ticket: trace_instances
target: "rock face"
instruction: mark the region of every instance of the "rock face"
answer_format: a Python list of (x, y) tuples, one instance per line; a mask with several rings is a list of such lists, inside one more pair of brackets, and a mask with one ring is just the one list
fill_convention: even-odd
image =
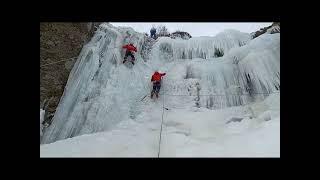
[(70, 72), (84, 44), (90, 40), (93, 35), (95, 30), (95, 26), (97, 26), (101, 23), (47, 23), (40, 23), (40, 105), (46, 100), (51, 99), (46, 110), (50, 114), (54, 113), (57, 106), (61, 97)]
[(189, 33), (181, 31), (178, 31), (171, 33), (171, 38), (176, 39), (174, 38), (178, 38), (176, 37), (187, 40), (191, 38), (192, 37)]
[(251, 33), (252, 39), (253, 39), (263, 34), (267, 33), (272, 34), (276, 33), (280, 33), (280, 22), (273, 22), (273, 24), (267, 27), (262, 28), (259, 30), (255, 32)]

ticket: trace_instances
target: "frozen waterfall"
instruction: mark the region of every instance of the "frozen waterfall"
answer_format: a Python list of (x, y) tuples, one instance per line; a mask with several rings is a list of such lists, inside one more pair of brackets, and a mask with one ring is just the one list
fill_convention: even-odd
[[(137, 116), (142, 111), (139, 106), (141, 98), (150, 93), (150, 78), (155, 70), (170, 71), (164, 80), (161, 92), (168, 95), (178, 92), (182, 95), (194, 98), (194, 103), (198, 106), (215, 109), (233, 106), (237, 106), (264, 99), (268, 94), (280, 91), (280, 34), (265, 34), (251, 40), (250, 34), (232, 30), (228, 30), (220, 33), (214, 37), (194, 37), (186, 40), (161, 37), (155, 43), (142, 33), (135, 32), (132, 28), (116, 27), (104, 22), (99, 27), (91, 41), (84, 46), (71, 72), (66, 86), (57, 108), (51, 125), (44, 130), (41, 142), (43, 144), (51, 143), (56, 141), (81, 135), (109, 130), (115, 125), (123, 120)], [(127, 43), (132, 43), (137, 47), (136, 62), (133, 67), (122, 63), (125, 51), (121, 47)], [(176, 87), (180, 91), (175, 91)], [(188, 89), (190, 86), (193, 90)]]

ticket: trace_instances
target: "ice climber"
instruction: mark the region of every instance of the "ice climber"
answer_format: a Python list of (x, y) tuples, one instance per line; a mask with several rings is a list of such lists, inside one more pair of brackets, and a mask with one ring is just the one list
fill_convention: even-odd
[(127, 59), (128, 56), (131, 56), (131, 63), (134, 65), (135, 58), (133, 54), (135, 52), (137, 52), (137, 50), (135, 46), (131, 43), (126, 45), (125, 45), (121, 48), (125, 48), (126, 50), (126, 52), (123, 63), (125, 63)]
[(151, 98), (153, 98), (153, 96), (155, 93), (157, 98), (158, 98), (158, 94), (160, 90), (161, 86), (161, 82), (162, 76), (166, 75), (166, 73), (159, 73), (158, 71), (154, 71), (156, 72), (152, 75), (151, 82), (153, 82), (153, 89), (151, 93)]
[(150, 34), (151, 38), (156, 39), (156, 30), (153, 26), (150, 31)]

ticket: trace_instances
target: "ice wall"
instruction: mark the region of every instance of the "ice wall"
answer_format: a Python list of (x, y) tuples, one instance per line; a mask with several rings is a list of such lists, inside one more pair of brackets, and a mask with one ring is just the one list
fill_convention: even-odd
[[(142, 46), (145, 40), (145, 36), (134, 31), (130, 28), (116, 28), (109, 24), (105, 23), (100, 25), (90, 42), (84, 46), (69, 76), (67, 84), (58, 106), (51, 126), (45, 129), (42, 139), (42, 143), (50, 143), (62, 139), (73, 137), (78, 135), (106, 130), (123, 119), (127, 118), (130, 108), (134, 102), (149, 91), (148, 80), (145, 76), (146, 72), (151, 73), (146, 66), (140, 55)], [(138, 51), (136, 54), (136, 64), (133, 69), (129, 64), (124, 65), (122, 63), (125, 51), (121, 47), (127, 43), (132, 43), (137, 47)]]
[[(141, 98), (150, 93), (150, 78), (154, 71), (162, 68), (166, 69), (167, 65), (179, 59), (184, 61), (176, 64), (185, 70), (185, 75), (180, 76), (192, 79), (189, 83), (199, 83), (196, 87), (200, 87), (198, 102), (201, 106), (212, 108), (220, 108), (241, 105), (263, 98), (268, 94), (254, 94), (258, 93), (268, 93), (280, 90), (280, 34), (265, 34), (251, 40), (249, 34), (231, 30), (225, 31), (214, 37), (197, 37), (187, 40), (171, 39), (163, 36), (156, 41), (151, 40), (143, 34), (135, 32), (132, 28), (118, 27), (105, 23), (100, 25), (90, 42), (84, 46), (71, 72), (51, 125), (44, 130), (41, 143), (50, 143), (55, 141), (85, 134), (108, 130), (121, 121), (128, 118), (133, 118), (141, 111), (136, 108)], [(132, 67), (130, 63), (122, 64), (125, 51), (121, 47), (127, 43), (133, 43), (139, 51), (135, 54), (136, 64)], [(223, 52), (223, 57), (217, 57), (217, 50)], [(172, 77), (175, 74), (167, 74)]]
[(43, 124), (42, 124), (44, 120), (45, 112), (43, 109), (40, 109), (40, 138), (43, 134), (42, 130), (43, 132)]
[(186, 73), (191, 78), (198, 79), (201, 88), (200, 93), (199, 102), (201, 106), (213, 109), (247, 104), (254, 101), (262, 100), (271, 93), (278, 93), (280, 90), (280, 34), (266, 34), (260, 36), (243, 46), (230, 49), (223, 57), (217, 58), (211, 58), (206, 61), (200, 59), (195, 61), (194, 60), (189, 62), (185, 65)]
[(179, 59), (186, 59), (201, 58), (206, 59), (211, 58), (218, 57), (217, 51), (220, 51), (225, 54), (232, 48), (242, 46), (249, 42), (251, 38), (249, 33), (244, 33), (234, 30), (226, 30), (213, 37), (194, 37), (187, 40), (177, 39), (173, 39), (166, 37), (160, 38), (156, 45), (153, 52), (157, 58), (158, 57), (168, 60)]

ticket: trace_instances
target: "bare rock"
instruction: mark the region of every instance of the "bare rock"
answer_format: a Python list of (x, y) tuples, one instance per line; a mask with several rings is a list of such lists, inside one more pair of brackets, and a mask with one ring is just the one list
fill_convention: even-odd
[(70, 72), (76, 60), (71, 60), (59, 62), (58, 61), (75, 57), (77, 57), (85, 43), (89, 41), (93, 35), (94, 31), (94, 26), (97, 26), (101, 23), (40, 23), (40, 103), (46, 99), (53, 98), (48, 107), (48, 111), (51, 113), (55, 112), (57, 106), (65, 86)]

